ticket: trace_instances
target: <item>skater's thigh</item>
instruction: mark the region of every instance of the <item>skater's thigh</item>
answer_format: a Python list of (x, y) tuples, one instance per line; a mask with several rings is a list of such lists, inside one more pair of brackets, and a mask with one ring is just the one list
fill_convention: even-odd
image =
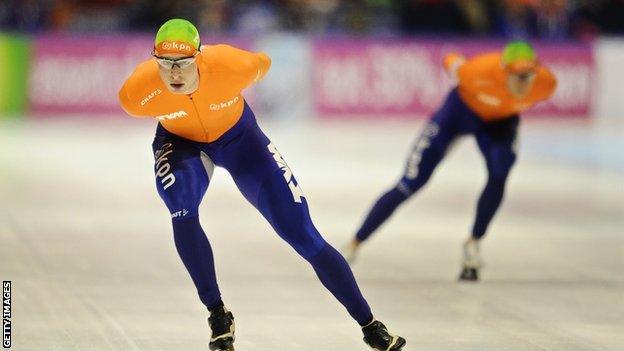
[[(265, 181), (271, 177), (277, 172), (283, 172), (282, 183), (291, 184), (294, 190), (299, 189), (289, 168), (285, 163), (277, 151), (275, 147), (257, 125), (254, 121), (242, 134), (222, 148), (219, 156), (220, 164), (230, 173), (236, 185), (247, 200), (253, 205), (257, 207), (261, 188), (263, 187)], [(299, 201), (301, 196), (297, 196), (296, 200)]]
[(161, 137), (155, 137), (153, 145), (155, 163), (154, 168), (157, 189), (160, 196), (171, 213), (172, 218), (190, 217), (198, 214), (198, 207), (207, 189), (214, 166), (211, 160), (191, 142), (175, 138)]
[(228, 152), (228, 157), (236, 157), (236, 162), (232, 163), (226, 162), (226, 167), (231, 174), (237, 186), (248, 201), (258, 209), (280, 236), (305, 257), (313, 256), (324, 246), (325, 242), (314, 226), (310, 217), (308, 205), (304, 195), (291, 170), (276, 147), (256, 125), (254, 130), (248, 130), (234, 146), (238, 147), (235, 153)]
[(450, 92), (442, 105), (431, 117), (415, 141), (410, 157), (419, 156), (423, 154), (435, 161), (439, 161), (446, 152), (448, 148), (456, 139), (460, 135), (467, 133), (470, 120), (468, 115), (470, 112), (462, 101), (456, 89)]
[(420, 133), (415, 140), (407, 158), (403, 178), (404, 183), (414, 182), (420, 184), (426, 182), (435, 168), (444, 157), (450, 146), (461, 133), (460, 124), (463, 112), (458, 106), (452, 94), (447, 99), (445, 103), (432, 117), (425, 125)]

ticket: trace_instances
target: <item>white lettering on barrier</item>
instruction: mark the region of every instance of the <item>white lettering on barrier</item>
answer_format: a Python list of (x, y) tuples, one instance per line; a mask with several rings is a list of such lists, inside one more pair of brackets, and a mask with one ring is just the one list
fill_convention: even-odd
[(117, 93), (121, 85), (139, 62), (143, 59), (144, 55), (142, 51), (136, 51), (125, 55), (120, 58), (113, 55), (100, 54), (91, 56), (77, 57), (70, 54), (41, 56), (34, 60), (29, 80), (29, 95), (32, 107), (49, 107), (72, 108), (80, 107), (89, 110), (96, 108), (115, 109), (119, 106)]
[(331, 108), (344, 109), (362, 107), (375, 110), (392, 109), (406, 109), (416, 101), (432, 102), (441, 94), (441, 86), (438, 75), (439, 69), (436, 61), (427, 49), (419, 46), (397, 47), (375, 45), (368, 48), (361, 54), (355, 53), (346, 57), (340, 56), (325, 58), (318, 63), (319, 82), (320, 94), (324, 103)]
[(548, 65), (557, 79), (558, 83), (554, 94), (548, 102), (558, 109), (569, 109), (582, 108), (590, 104), (589, 97), (591, 96), (592, 84), (592, 68), (585, 64), (555, 64)]

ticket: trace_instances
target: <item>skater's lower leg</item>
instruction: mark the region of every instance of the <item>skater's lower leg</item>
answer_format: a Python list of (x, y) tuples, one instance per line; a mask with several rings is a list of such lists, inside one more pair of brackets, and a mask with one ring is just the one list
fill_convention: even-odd
[(322, 283), (345, 307), (351, 316), (362, 326), (370, 323), (373, 317), (370, 307), (362, 295), (349, 266), (343, 257), (331, 245), (327, 244), (315, 255), (307, 258)]
[(177, 251), (192, 279), (197, 289), (201, 302), (210, 310), (223, 304), (216, 278), (214, 263), (213, 254), (210, 244), (200, 224), (198, 215), (191, 217), (173, 220), (173, 225), (174, 239)]
[(347, 251), (347, 255), (351, 260), (355, 258), (355, 254), (361, 243), (368, 239), (396, 210), (406, 200), (425, 186), (440, 162), (444, 157), (447, 147), (454, 138), (455, 133), (448, 131), (441, 131), (439, 122), (434, 119), (428, 123), (418, 139), (408, 157), (403, 176), (397, 185), (382, 195), (375, 203), (361, 226), (356, 233), (354, 242), (351, 246), (352, 252)]
[(396, 186), (382, 195), (374, 204), (355, 236), (354, 241), (359, 244), (368, 239), (372, 233), (378, 229), (411, 194), (404, 191), (399, 190), (399, 186)]
[(509, 169), (508, 168), (497, 171), (490, 170), (490, 174), (486, 185), (478, 201), (475, 221), (471, 235), (465, 242), (463, 246), (463, 253), (462, 270), (460, 274), (460, 279), (463, 280), (475, 281), (479, 279), (479, 271), (482, 265), (482, 261), (480, 253), (479, 242), (485, 235), (489, 225), (501, 204), (504, 194), (505, 185)]
[(504, 177), (496, 176), (489, 176), (487, 183), (478, 200), (475, 220), (472, 232), (472, 237), (477, 240), (481, 239), (485, 235), (487, 228), (503, 200), (506, 180), (506, 174)]

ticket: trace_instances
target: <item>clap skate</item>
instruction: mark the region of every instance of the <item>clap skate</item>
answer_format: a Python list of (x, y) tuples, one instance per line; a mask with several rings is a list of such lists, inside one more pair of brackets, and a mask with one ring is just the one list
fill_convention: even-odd
[(235, 338), (235, 327), (233, 314), (227, 310), (224, 306), (221, 306), (216, 308), (212, 311), (208, 320), (209, 325), (212, 331), (212, 336), (209, 345), (210, 350), (217, 351), (234, 351), (234, 347), (233, 345)]
[(367, 345), (369, 345), (373, 350), (382, 351), (400, 351), (406, 345), (406, 340), (402, 337), (390, 334), (384, 324), (379, 321), (375, 320), (361, 329), (365, 335), (363, 339)]
[(482, 264), (479, 251), (479, 244), (477, 240), (470, 238), (464, 243), (463, 247), (463, 251), (462, 270), (459, 277), (459, 280), (466, 281), (479, 281), (479, 270)]

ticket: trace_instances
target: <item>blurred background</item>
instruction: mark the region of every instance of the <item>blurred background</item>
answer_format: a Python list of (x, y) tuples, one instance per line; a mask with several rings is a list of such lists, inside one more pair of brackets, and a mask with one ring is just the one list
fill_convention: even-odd
[[(186, 18), (197, 24), (206, 44), (223, 41), (252, 50), (265, 50), (274, 57), (273, 77), (260, 87), (258, 106), (270, 118), (314, 118), (331, 114), (366, 114), (415, 117), (430, 114), (449, 85), (439, 63), (442, 55), (451, 50), (464, 51), (468, 54), (499, 48), (506, 40), (523, 38), (532, 40), (541, 50), (542, 59), (559, 71), (562, 84), (554, 106), (543, 109), (548, 115), (577, 115), (614, 114), (613, 84), (620, 76), (616, 66), (603, 75), (610, 60), (617, 62), (622, 55), (619, 35), (624, 35), (624, 3), (620, 0), (409, 0), (278, 0), (248, 1), (206, 0), (107, 1), (53, 0), (5, 0), (0, 5), (0, 22), (4, 85), (12, 87), (0, 100), (0, 112), (4, 115), (21, 115), (25, 113), (119, 113), (114, 97), (116, 89), (139, 59), (148, 58), (151, 37), (160, 24), (172, 17)], [(369, 95), (396, 95), (382, 107), (370, 106)], [(280, 103), (286, 95), (298, 99), (297, 107)], [(95, 66), (100, 65), (90, 74), (81, 74)], [(63, 84), (68, 76), (72, 77), (72, 84)], [(387, 60), (396, 61), (398, 65), (387, 65)], [(403, 93), (401, 99), (392, 90)]]
[[(560, 86), (553, 97), (524, 114), (520, 134), (520, 155), (508, 185), (506, 199), (482, 246), (486, 265), (479, 285), (457, 285), (461, 243), (471, 226), (475, 204), (486, 177), (483, 160), (472, 138), (461, 139), (423, 192), (401, 208), (364, 249), (354, 272), (375, 312), (410, 340), (412, 347), (433, 350), (624, 350), (624, 113), (624, 0), (89, 0), (1, 0), (0, 9), (0, 278), (14, 283), (14, 350), (200, 350), (206, 347), (205, 315), (172, 243), (169, 215), (154, 188), (152, 144), (155, 121), (127, 117), (117, 104), (117, 90), (139, 62), (149, 59), (156, 30), (168, 18), (179, 17), (193, 21), (199, 27), (203, 44), (224, 43), (266, 53), (272, 58), (272, 69), (262, 82), (244, 92), (258, 119), (293, 170), (308, 199), (317, 227), (336, 248), (348, 241), (374, 200), (400, 176), (406, 156), (425, 119), (438, 107), (454, 83), (442, 69), (442, 56), (451, 51), (472, 55), (501, 48), (508, 39), (524, 39), (533, 42), (542, 62), (556, 74)], [(226, 173), (217, 169), (201, 209), (202, 222), (214, 248), (222, 291), (237, 316), (238, 345), (244, 350), (360, 350), (360, 333), (310, 271), (241, 197)], [(298, 337), (283, 341), (284, 330)]]
[(409, 0), (405, 1), (387, 0), (255, 0), (232, 1), (222, 0), (167, 0), (145, 1), (121, 0), (102, 1), (60, 0), (7, 0), (2, 3), (0, 19), (3, 28), (31, 33), (60, 32), (81, 33), (151, 31), (170, 17), (184, 17), (199, 25), (206, 32), (246, 34), (281, 30), (312, 34), (329, 34), (333, 33), (406, 35), (427, 33), (436, 35), (447, 34), (466, 36), (481, 36), (526, 37), (562, 40), (592, 38), (598, 35), (623, 33), (622, 1), (616, 0), (499, 0)]

